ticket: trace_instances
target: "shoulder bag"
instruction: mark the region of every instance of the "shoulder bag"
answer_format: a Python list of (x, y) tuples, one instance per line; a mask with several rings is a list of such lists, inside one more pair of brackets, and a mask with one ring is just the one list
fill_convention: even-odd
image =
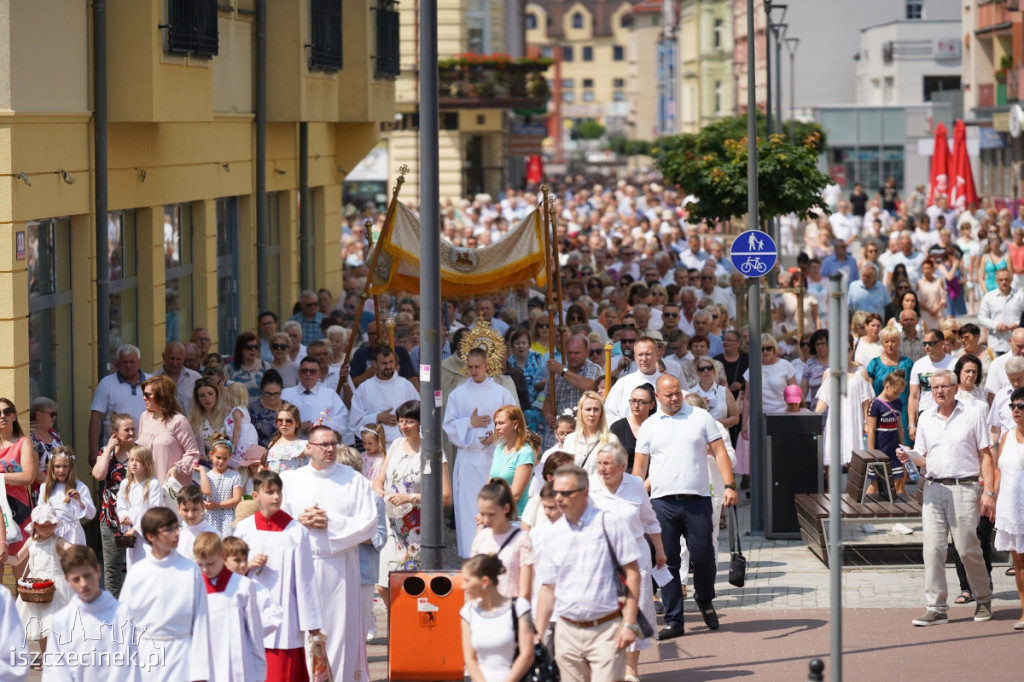
[(745, 576), (747, 560), (743, 554), (740, 543), (739, 522), (738, 510), (734, 504), (729, 508), (731, 512), (731, 516), (728, 523), (730, 548), (730, 561), (728, 582), (732, 585), (738, 587), (743, 587), (745, 583)]
[(0, 509), (6, 529), (6, 534), (5, 541), (10, 544), (18, 542), (22, 539), (22, 532), (14, 517), (6, 492), (6, 485), (4, 479), (4, 475), (0, 473)]
[[(522, 678), (520, 682), (560, 682), (560, 672), (556, 662), (549, 654), (543, 644), (535, 643), (534, 648), (535, 658), (532, 666)], [(518, 658), (520, 652), (518, 644), (518, 617), (515, 597), (511, 601), (513, 632), (516, 643), (516, 647), (513, 662)]]
[[(601, 518), (602, 530), (617, 577), (616, 584), (618, 593), (620, 597), (626, 596), (627, 588), (625, 581), (625, 573), (619, 562), (615, 551), (608, 537), (605, 525), (605, 519), (606, 513), (602, 513)], [(648, 639), (654, 636), (654, 630), (651, 624), (647, 619), (639, 605), (639, 595), (637, 595), (638, 606), (637, 609), (637, 624), (641, 631), (641, 639)]]

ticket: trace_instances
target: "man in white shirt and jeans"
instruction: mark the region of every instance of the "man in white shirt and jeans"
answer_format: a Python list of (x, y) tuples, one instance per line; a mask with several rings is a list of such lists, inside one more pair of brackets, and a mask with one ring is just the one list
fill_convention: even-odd
[(633, 475), (650, 482), (652, 503), (662, 529), (662, 538), (672, 578), (662, 589), (666, 626), (657, 634), (660, 641), (684, 635), (683, 598), (679, 575), (682, 569), (680, 554), (682, 537), (689, 549), (694, 575), (695, 600), (707, 626), (714, 631), (720, 625), (712, 601), (715, 595), (714, 583), (717, 571), (717, 550), (712, 543), (712, 525), (713, 511), (708, 464), (709, 451), (714, 456), (724, 483), (723, 506), (735, 505), (737, 499), (732, 466), (717, 423), (707, 411), (685, 404), (679, 381), (671, 375), (664, 375), (656, 382), (656, 395), (661, 409), (645, 421), (638, 433)]
[[(951, 534), (967, 575), (971, 591), (977, 601), (974, 621), (983, 622), (992, 619), (991, 601), (992, 591), (976, 529), (981, 515), (995, 519), (994, 468), (990, 437), (983, 410), (973, 409), (956, 399), (957, 378), (950, 370), (939, 370), (930, 378), (936, 406), (921, 413), (916, 437), (914, 461), (924, 472), (923, 510), (926, 613), (912, 621), (916, 627), (948, 623), (948, 590), (946, 575), (947, 536)], [(905, 462), (908, 455), (901, 449), (899, 458)], [(979, 477), (985, 483), (982, 491)]]
[[(637, 617), (640, 580), (638, 547), (625, 523), (618, 517), (600, 512), (589, 500), (589, 477), (582, 468), (569, 464), (561, 467), (554, 473), (553, 486), (557, 504), (564, 515), (552, 524), (544, 545), (558, 550), (542, 552), (537, 574), (541, 585), (538, 596), (536, 633), (545, 633), (556, 604), (559, 618), (555, 631), (555, 654), (563, 682), (618, 682), (625, 677), (625, 649), (640, 636)], [(627, 592), (625, 603), (620, 610), (614, 560), (624, 569)]]

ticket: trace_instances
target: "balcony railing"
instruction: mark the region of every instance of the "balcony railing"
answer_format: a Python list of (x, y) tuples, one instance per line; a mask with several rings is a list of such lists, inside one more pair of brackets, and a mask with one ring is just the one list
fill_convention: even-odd
[(377, 40), (376, 73), (377, 78), (395, 78), (400, 74), (399, 53), (399, 14), (400, 13), (382, 4), (376, 8), (376, 28)]
[(544, 74), (554, 61), (547, 58), (525, 58), (515, 59), (502, 54), (488, 55), (465, 54), (439, 61), (439, 103), (442, 108), (500, 108), (530, 110), (544, 110), (550, 93)]

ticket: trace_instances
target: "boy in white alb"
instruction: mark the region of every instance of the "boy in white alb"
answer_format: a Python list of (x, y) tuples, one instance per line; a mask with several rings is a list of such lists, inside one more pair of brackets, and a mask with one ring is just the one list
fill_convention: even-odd
[(210, 616), (210, 632), (217, 633), (219, 654), (213, 659), (213, 680), (220, 682), (229, 681), (246, 682), (266, 679), (266, 661), (263, 640), (263, 631), (255, 585), (248, 578), (234, 573), (225, 566), (225, 555), (219, 534), (205, 531), (198, 536), (194, 545), (195, 560), (204, 577)]
[[(251, 583), (256, 590), (257, 602), (263, 628), (263, 637), (267, 637), (278, 630), (283, 620), (283, 613), (281, 607), (274, 599), (267, 588), (261, 584), (250, 579)], [(248, 563), (249, 547), (242, 539), (232, 536), (222, 539), (222, 544), (225, 554), (225, 566), (234, 573), (248, 577), (249, 570)]]
[[(12, 682), (21, 682), (28, 677), (33, 654), (26, 645), (25, 630), (16, 610), (15, 601), (9, 590), (4, 587), (0, 592), (0, 642), (9, 643), (9, 647), (0, 658), (0, 679)], [(0, 537), (0, 558), (6, 557), (6, 546)]]
[(141, 523), (141, 534), (152, 549), (151, 555), (134, 565), (127, 574), (120, 596), (122, 607), (120, 622), (128, 621), (133, 629), (132, 648), (137, 654), (143, 678), (147, 680), (163, 680), (169, 682), (210, 680), (212, 671), (207, 598), (202, 576), (195, 563), (183, 557), (176, 551), (179, 535), (179, 523), (174, 511), (165, 507), (156, 507), (144, 512)]
[(193, 546), (198, 535), (204, 532), (217, 532), (216, 528), (204, 518), (204, 496), (200, 488), (193, 484), (184, 487), (177, 493), (177, 500), (178, 514), (183, 522), (180, 527), (179, 540), (177, 550), (179, 554), (188, 559), (194, 559)]
[(266, 469), (253, 477), (253, 495), (261, 511), (239, 523), (234, 536), (245, 541), (253, 554), (248, 564), (249, 576), (256, 582), (266, 587), (283, 612), (283, 620), (278, 630), (264, 638), (267, 667), (267, 682), (307, 682), (308, 676), (304, 646), (304, 633), (319, 634), (323, 621), (310, 541), (306, 529), (281, 509), (283, 485), (279, 474)]
[(52, 617), (47, 652), (44, 656), (43, 681), (101, 682), (134, 680), (137, 670), (130, 665), (128, 645), (132, 629), (119, 618), (119, 602), (100, 586), (100, 564), (92, 548), (80, 545), (71, 545), (61, 557), (61, 565), (65, 578), (75, 595), (68, 604)]

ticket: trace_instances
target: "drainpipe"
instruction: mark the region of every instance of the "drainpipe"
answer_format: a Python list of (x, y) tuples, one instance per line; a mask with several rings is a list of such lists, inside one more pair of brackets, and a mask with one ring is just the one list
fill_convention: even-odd
[(313, 259), (313, 241), (312, 211), (309, 188), (308, 147), (308, 122), (300, 122), (299, 149), (300, 231), (300, 283), (303, 290), (315, 290)]
[(256, 196), (258, 312), (270, 310), (268, 279), (276, 274), (268, 272), (269, 229), (267, 211), (266, 166), (267, 82), (266, 34), (267, 24), (267, 11), (266, 0), (256, 0), (256, 178), (255, 186)]
[(110, 317), (108, 242), (108, 164), (107, 115), (106, 30), (105, 0), (93, 0), (93, 85), (94, 107), (95, 224), (96, 249), (97, 343), (96, 347), (98, 370), (97, 380), (108, 374)]

